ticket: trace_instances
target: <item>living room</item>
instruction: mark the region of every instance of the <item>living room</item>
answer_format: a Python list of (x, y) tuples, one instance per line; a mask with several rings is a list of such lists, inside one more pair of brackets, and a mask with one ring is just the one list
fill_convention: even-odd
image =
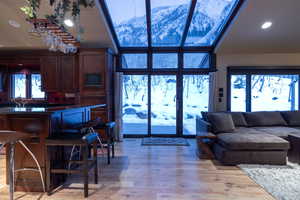
[(99, 199), (200, 200), (238, 200), (257, 199), (300, 200), (300, 85), (300, 46), (297, 16), (300, 4), (297, 0), (280, 1), (238, 0), (55, 0), (48, 1), (31, 0), (6, 0), (0, 3), (0, 121), (0, 199), (65, 199)]

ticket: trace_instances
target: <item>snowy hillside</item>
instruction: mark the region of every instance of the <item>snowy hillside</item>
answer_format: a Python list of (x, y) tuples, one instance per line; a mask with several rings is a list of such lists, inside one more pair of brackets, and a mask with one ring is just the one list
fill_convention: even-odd
[[(228, 16), (236, 0), (199, 0), (196, 6), (192, 21), (190, 27), (187, 40), (187, 45), (211, 44), (217, 34), (218, 34), (220, 25), (222, 25), (224, 21)], [(153, 8), (151, 11), (152, 23), (152, 37), (153, 45), (159, 46), (163, 45), (168, 46), (178, 46), (180, 42), (186, 22), (187, 17), (190, 4), (185, 4), (174, 6), (165, 6)], [(122, 46), (147, 46), (147, 27), (145, 19), (145, 16), (133, 18), (114, 25), (119, 39)]]

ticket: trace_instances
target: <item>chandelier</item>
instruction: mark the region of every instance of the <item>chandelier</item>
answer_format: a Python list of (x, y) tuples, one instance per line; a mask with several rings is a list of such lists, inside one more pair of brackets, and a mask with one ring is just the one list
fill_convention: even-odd
[[(49, 0), (48, 2), (53, 11), (51, 15), (47, 15), (43, 18), (38, 18), (38, 13), (40, 5), (42, 0), (27, 0), (27, 5), (20, 8), (27, 16), (26, 20), (32, 25), (32, 29), (28, 32), (40, 36), (50, 51), (60, 51), (64, 53), (76, 53), (77, 49), (80, 45), (81, 35), (82, 31), (82, 27), (80, 27), (80, 12), (81, 6), (88, 7), (94, 7), (95, 3), (94, 0)], [(65, 26), (64, 21), (66, 15), (71, 15), (75, 24), (76, 30), (76, 38), (70, 34)], [(46, 2), (45, 0), (42, 3)]]

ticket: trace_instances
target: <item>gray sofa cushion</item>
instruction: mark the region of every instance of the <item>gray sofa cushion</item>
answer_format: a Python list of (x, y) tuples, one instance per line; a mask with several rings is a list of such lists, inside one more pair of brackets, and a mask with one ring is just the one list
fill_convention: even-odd
[(234, 133), (247, 134), (260, 134), (263, 133), (253, 128), (241, 127), (236, 127), (235, 131), (234, 132)]
[(285, 120), (289, 126), (300, 126), (300, 112), (298, 111), (284, 111), (286, 112), (281, 112), (282, 115)]
[(208, 121), (212, 124), (213, 132), (216, 133), (228, 132), (232, 132), (236, 129), (235, 128), (232, 118), (231, 114), (227, 113), (208, 113), (207, 115)]
[(274, 126), (272, 127), (253, 127), (253, 129), (272, 135), (277, 136), (283, 138), (287, 138), (289, 134), (299, 134), (300, 136), (300, 130), (296, 129), (297, 128), (285, 127), (278, 126)]
[(245, 118), (248, 125), (248, 126), (252, 127), (259, 126), (287, 126), (287, 124), (280, 113), (281, 112), (247, 112), (245, 113), (244, 114)]
[(271, 135), (263, 133), (259, 134), (250, 134), (226, 133), (222, 133), (217, 135), (217, 142), (221, 145), (228, 149), (233, 150), (285, 150), (289, 149), (289, 142), (281, 138)]
[(231, 115), (235, 126), (238, 127), (247, 127), (248, 125), (246, 121), (242, 112), (230, 112)]

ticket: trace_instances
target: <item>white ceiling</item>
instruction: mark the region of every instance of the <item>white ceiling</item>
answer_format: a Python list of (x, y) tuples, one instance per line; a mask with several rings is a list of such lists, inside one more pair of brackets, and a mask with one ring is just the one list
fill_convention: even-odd
[[(31, 35), (28, 32), (32, 26), (25, 21), (26, 15), (19, 9), (26, 4), (26, 0), (0, 0), (0, 50), (15, 49), (45, 49), (47, 48), (42, 41), (42, 39)], [(81, 16), (81, 24), (84, 29), (84, 33), (82, 36), (83, 39), (81, 43), (81, 47), (98, 48), (106, 47), (113, 48), (113, 43), (109, 34), (102, 16), (97, 7), (92, 8), (86, 8), (82, 9)], [(42, 16), (51, 10), (46, 4), (41, 4), (41, 16)], [(22, 26), (19, 28), (15, 28), (9, 25), (9, 20), (13, 20), (19, 23)], [(68, 31), (75, 34), (74, 27)], [(48, 0), (41, 1), (48, 3)]]
[[(300, 0), (248, 0), (243, 6), (235, 20), (227, 31), (216, 50), (217, 53), (292, 53), (300, 53)], [(266, 21), (272, 21), (274, 26), (267, 30), (261, 30), (261, 24)]]

